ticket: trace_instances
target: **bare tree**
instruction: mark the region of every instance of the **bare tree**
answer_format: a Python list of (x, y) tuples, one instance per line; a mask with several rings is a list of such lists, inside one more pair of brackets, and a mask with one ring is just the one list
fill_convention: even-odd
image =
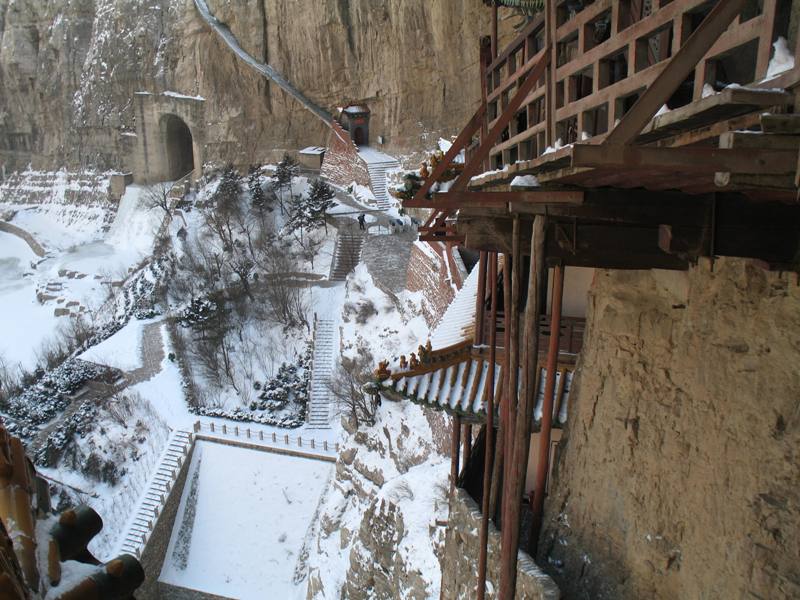
[(170, 194), (173, 186), (173, 182), (158, 182), (148, 185), (145, 189), (143, 195), (144, 206), (149, 210), (156, 209), (161, 209), (168, 217), (171, 213), (171, 201)]
[(272, 318), (287, 327), (309, 326), (307, 315), (308, 309), (303, 289), (292, 278), (292, 274), (297, 271), (297, 262), (286, 250), (275, 244), (265, 245), (259, 257), (259, 267), (264, 271), (268, 281), (264, 288), (264, 296)]
[(363, 424), (369, 426), (374, 425), (378, 403), (375, 396), (366, 392), (363, 387), (370, 381), (369, 372), (359, 362), (350, 362), (339, 366), (334, 375), (329, 381), (328, 386), (340, 409), (356, 428)]

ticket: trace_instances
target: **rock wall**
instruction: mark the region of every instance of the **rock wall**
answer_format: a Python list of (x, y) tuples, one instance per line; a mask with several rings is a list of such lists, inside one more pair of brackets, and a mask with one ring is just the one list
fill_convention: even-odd
[[(303, 146), (325, 144), (328, 131), (315, 117), (236, 59), (196, 13), (192, 0), (75, 0), (68, 2), (41, 0), (0, 0), (0, 162), (17, 169), (32, 161), (39, 167), (93, 165), (102, 168), (123, 168), (132, 150), (131, 133), (135, 131), (134, 92), (174, 92), (205, 97), (205, 160), (247, 163)], [(311, 99), (331, 110), (347, 100), (367, 101), (372, 111), (371, 138), (382, 135), (392, 151), (433, 145), (437, 135), (456, 133), (469, 118), (479, 98), (477, 67), (479, 35), (488, 32), (490, 12), (479, 0), (458, 3), (393, 0), (321, 0), (300, 15), (299, 5), (278, 0), (209, 1), (210, 8), (234, 33), (247, 51), (276, 68)], [(502, 31), (509, 37), (517, 18), (502, 20)]]
[(546, 565), (569, 597), (616, 598), (800, 598), (800, 485), (800, 368), (800, 286), (795, 275), (769, 273), (743, 260), (719, 260), (711, 267), (707, 261), (686, 273), (658, 272), (598, 272), (591, 292), (586, 338), (568, 424), (546, 509), (546, 528), (540, 543), (539, 564)]
[(319, 527), (307, 560), (307, 600), (335, 599), (366, 600), (373, 598), (425, 600), (438, 597), (441, 573), (439, 560), (444, 539), (442, 523), (447, 511), (446, 489), (449, 463), (438, 451), (426, 418), (418, 407), (410, 403), (385, 402), (379, 411), (377, 425), (355, 429), (342, 419), (348, 431), (341, 445), (335, 476), (321, 504)]

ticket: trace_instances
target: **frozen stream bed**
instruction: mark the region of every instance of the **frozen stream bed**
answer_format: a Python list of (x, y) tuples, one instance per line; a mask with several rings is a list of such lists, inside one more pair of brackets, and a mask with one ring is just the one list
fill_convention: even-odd
[[(129, 270), (152, 252), (154, 234), (164, 216), (159, 210), (147, 210), (142, 199), (142, 187), (131, 185), (121, 200), (115, 218), (107, 232), (98, 227), (97, 207), (44, 205), (19, 208), (12, 222), (26, 231), (48, 251), (40, 260), (22, 239), (8, 233), (0, 232), (0, 330), (0, 356), (11, 369), (17, 365), (29, 370), (35, 367), (37, 356), (43, 344), (55, 335), (60, 324), (65, 323), (67, 315), (88, 314), (101, 306), (114, 285), (118, 285), (127, 277)], [(64, 225), (68, 214), (70, 225)]]

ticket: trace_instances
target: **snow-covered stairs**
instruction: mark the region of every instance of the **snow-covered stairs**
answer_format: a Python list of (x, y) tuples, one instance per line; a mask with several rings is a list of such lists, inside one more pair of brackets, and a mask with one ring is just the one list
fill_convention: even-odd
[(391, 208), (392, 204), (388, 191), (386, 171), (400, 167), (399, 162), (395, 160), (390, 161), (368, 162), (367, 164), (370, 181), (370, 186), (376, 199), (377, 205), (379, 209), (384, 210)]
[(335, 246), (334, 255), (329, 276), (329, 279), (335, 281), (342, 281), (346, 279), (348, 275), (360, 261), (361, 257), (361, 251), (364, 240), (364, 233), (354, 228), (340, 229), (336, 239)]
[(181, 469), (188, 456), (194, 436), (193, 432), (182, 430), (175, 430), (170, 437), (156, 469), (150, 479), (145, 492), (140, 500), (139, 506), (128, 525), (128, 529), (120, 548), (120, 552), (140, 556), (152, 532)]
[(324, 429), (330, 428), (330, 423), (332, 416), (334, 399), (329, 387), (335, 365), (335, 351), (338, 345), (338, 339), (335, 321), (328, 319), (320, 319), (315, 321), (314, 334), (314, 349), (312, 361), (311, 389), (308, 410), (308, 427)]

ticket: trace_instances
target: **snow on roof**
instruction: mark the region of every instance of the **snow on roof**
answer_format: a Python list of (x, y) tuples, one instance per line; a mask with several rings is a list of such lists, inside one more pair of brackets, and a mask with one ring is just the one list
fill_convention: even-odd
[[(469, 344), (450, 350), (432, 351), (434, 355), (447, 354), (436, 359), (451, 363), (433, 370), (428, 364), (420, 363), (406, 374), (399, 372), (383, 382), (384, 389), (391, 389), (415, 402), (428, 404), (433, 407), (481, 416), (486, 414), (485, 393), (490, 381), (489, 361), (475, 354)], [(568, 416), (569, 396), (574, 374), (574, 366), (560, 366), (556, 373), (556, 383), (553, 410), (553, 427), (559, 427), (565, 423)], [(547, 371), (541, 367), (537, 383), (536, 400), (533, 417), (534, 423), (539, 423), (542, 417)], [(494, 374), (495, 401), (502, 395), (503, 363), (496, 363)], [(521, 392), (522, 376), (521, 370), (517, 382), (517, 393)], [(566, 378), (561, 386), (561, 377)]]
[(166, 91), (161, 94), (165, 96), (181, 99), (186, 99), (198, 101), (205, 101), (205, 98), (199, 95), (195, 96), (182, 94), (174, 91)]
[(322, 154), (326, 151), (326, 147), (309, 146), (299, 151), (300, 154), (310, 154), (317, 155)]
[(445, 312), (440, 323), (433, 332), (431, 336), (431, 343), (434, 348), (440, 348), (452, 345), (473, 338), (478, 274), (478, 269), (474, 268), (465, 281), (463, 287), (457, 293)]
[(370, 112), (369, 108), (363, 105), (351, 105), (344, 108), (343, 112), (348, 114), (352, 114), (369, 113)]

